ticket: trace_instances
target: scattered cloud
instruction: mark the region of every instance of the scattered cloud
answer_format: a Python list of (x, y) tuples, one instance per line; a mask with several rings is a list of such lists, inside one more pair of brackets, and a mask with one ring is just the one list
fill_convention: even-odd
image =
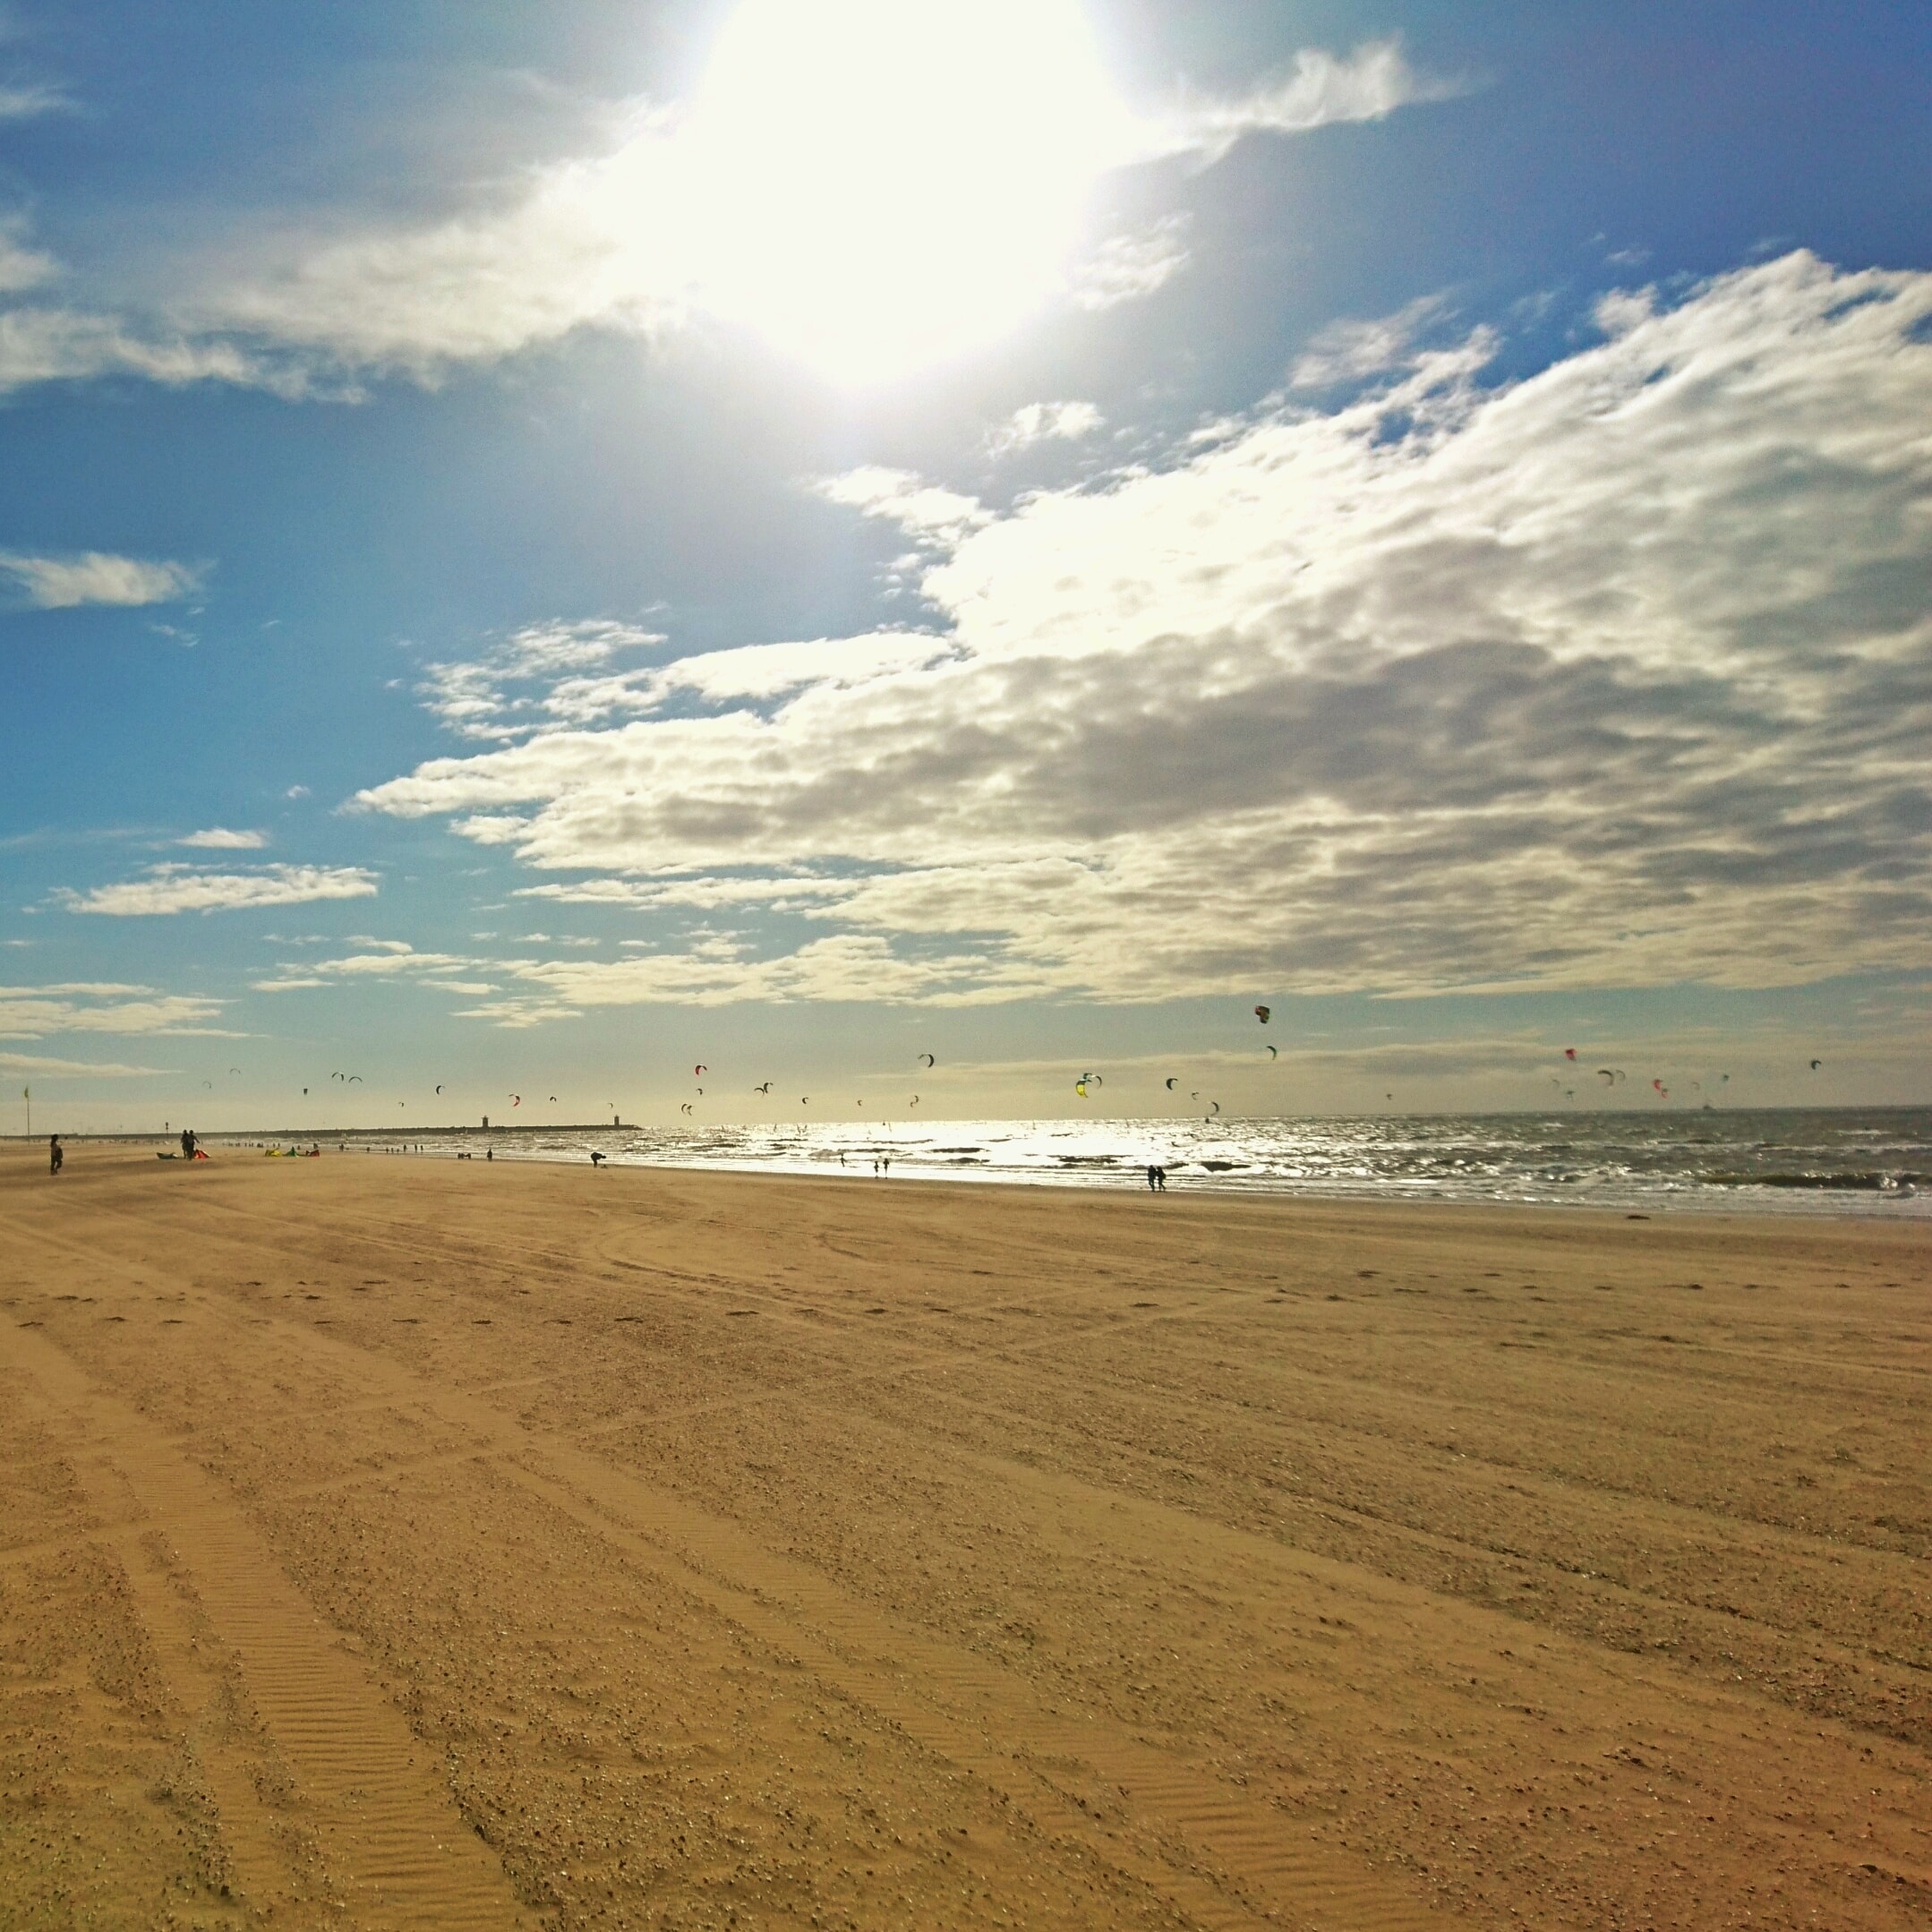
[(36, 118), (46, 115), (71, 111), (73, 106), (72, 97), (64, 90), (49, 83), (32, 81), (0, 82), (0, 123)]
[[(433, 386), (459, 366), (489, 363), (592, 327), (655, 339), (688, 329), (707, 302), (731, 311), (734, 271), (717, 274), (720, 226), (744, 227), (742, 154), (719, 155), (691, 106), (637, 100), (597, 117), (608, 141), (603, 151), (522, 171), (433, 223), (373, 222), (340, 215), (304, 231), (292, 223), (254, 240), (218, 268), (184, 269), (170, 296), (119, 314), (35, 300), (0, 310), (0, 393), (34, 383), (127, 376), (175, 386), (212, 380), (297, 396), (356, 397), (369, 376), (395, 375)], [(1090, 163), (1098, 173), (1187, 155), (1210, 165), (1247, 134), (1297, 134), (1338, 122), (1378, 120), (1410, 103), (1442, 98), (1462, 84), (1417, 73), (1393, 40), (1340, 55), (1304, 49), (1287, 73), (1236, 98), (1190, 93), (1168, 110), (1138, 118), (1116, 106), (1099, 116)], [(1184, 217), (1108, 240), (1064, 282), (1063, 298), (1099, 310), (1154, 293), (1185, 264)], [(874, 305), (900, 301), (936, 276), (958, 276), (948, 312), (988, 298), (965, 252), (970, 238), (962, 224), (906, 222), (899, 244), (922, 249), (923, 275), (880, 279)], [(0, 241), (0, 295), (29, 293), (56, 277), (56, 265), (15, 241)], [(47, 112), (67, 104), (56, 89), (0, 85), (0, 118)], [(799, 305), (809, 304), (824, 266), (801, 244)], [(1013, 130), (1003, 127), (988, 163), (1012, 170)], [(875, 259), (869, 240), (849, 274), (828, 278), (843, 286)], [(1041, 152), (1062, 154), (1066, 129), (1056, 121)], [(769, 218), (770, 188), (763, 184), (751, 209)], [(1038, 264), (1047, 295), (1056, 272), (1047, 252)], [(763, 248), (752, 279), (771, 274)], [(848, 329), (865, 319), (840, 310)]]
[(1297, 134), (1334, 124), (1379, 121), (1405, 106), (1449, 98), (1470, 91), (1468, 81), (1421, 73), (1410, 64), (1398, 41), (1391, 39), (1363, 44), (1346, 57), (1319, 49), (1300, 50), (1292, 70), (1234, 99), (1195, 97), (1185, 99), (1160, 130), (1163, 144), (1170, 152), (1200, 154), (1210, 161), (1223, 157), (1242, 137), (1252, 133)]
[(209, 380), (268, 389), (294, 398), (311, 389), (311, 377), (295, 363), (267, 357), (228, 340), (175, 329), (146, 331), (121, 317), (56, 306), (34, 305), (0, 310), (0, 395), (42, 383), (125, 376), (175, 388)]
[(1416, 299), (1391, 315), (1367, 321), (1340, 320), (1318, 331), (1291, 370), (1290, 386), (1297, 390), (1327, 389), (1345, 382), (1361, 381), (1411, 364), (1416, 339), (1432, 325), (1440, 322), (1449, 312), (1445, 298), (1432, 294)]
[(235, 830), (220, 827), (212, 827), (186, 835), (175, 842), (182, 847), (218, 850), (256, 850), (265, 847), (269, 842), (266, 833), (253, 830)]
[(832, 502), (858, 509), (864, 516), (895, 522), (916, 542), (954, 548), (969, 531), (992, 522), (992, 515), (973, 497), (927, 483), (909, 471), (869, 465), (820, 481), (817, 492)]
[(1104, 418), (1093, 403), (1083, 401), (1032, 403), (1021, 407), (988, 435), (987, 449), (997, 457), (1049, 440), (1081, 440), (1104, 427)]
[(466, 956), (417, 951), (406, 942), (381, 940), (358, 936), (350, 940), (366, 950), (336, 958), (283, 964), (277, 977), (254, 981), (252, 990), (271, 993), (374, 981), (411, 981), (470, 997), (496, 991), (495, 982), (457, 977), (487, 963)]
[(13, 1075), (48, 1078), (108, 1078), (157, 1075), (165, 1070), (150, 1067), (108, 1063), (80, 1062), (66, 1059), (0, 1052), (0, 1070)]
[(565, 722), (591, 722), (621, 708), (632, 679), (617, 668), (623, 655), (664, 645), (664, 636), (630, 625), (598, 620), (576, 623), (553, 622), (522, 628), (476, 659), (428, 663), (419, 690), (432, 714), (457, 735), (472, 739), (508, 740)]
[(38, 1039), (55, 1034), (79, 1032), (212, 1036), (235, 1037), (209, 1023), (220, 1017), (224, 1002), (206, 997), (161, 995), (144, 986), (102, 983), (71, 983), (36, 987), (0, 987), (0, 1039)]
[(62, 890), (56, 898), (71, 912), (123, 917), (167, 915), (188, 911), (210, 911), (373, 896), (378, 891), (377, 875), (359, 868), (275, 865), (245, 872), (206, 873), (171, 864), (153, 867), (141, 877), (83, 891)]
[(46, 610), (96, 605), (134, 607), (177, 602), (192, 595), (201, 587), (202, 570), (175, 562), (146, 560), (91, 551), (73, 557), (58, 558), (0, 552), (0, 571), (13, 577), (32, 608)]
[(1143, 227), (1108, 238), (1074, 269), (1067, 291), (1075, 307), (1096, 312), (1152, 295), (1185, 268), (1190, 258), (1185, 237), (1192, 222), (1185, 213), (1174, 213)]
[(1932, 274), (1836, 271), (1802, 253), (1613, 310), (1615, 332), (1523, 380), (1484, 383), (1485, 338), (1412, 359), (1383, 385), (1326, 410), (1269, 406), (1160, 467), (1027, 499), (1004, 516), (893, 472), (842, 491), (863, 514), (901, 517), (928, 552), (919, 587), (948, 625), (920, 657), (694, 714), (673, 707), (434, 762), (361, 795), (363, 807), (407, 817), (435, 814), (537, 868), (585, 875), (568, 892), (658, 894), (661, 907), (768, 896), (833, 934), (774, 960), (689, 939), (642, 961), (530, 965), (554, 1007), (623, 998), (828, 997), (848, 982), (874, 998), (995, 997), (1049, 987), (1132, 1000), (1222, 990), (1780, 984), (1920, 964), (1932, 948), (1932, 812), (1923, 751), (1931, 736)]
[(44, 284), (58, 272), (58, 265), (51, 257), (27, 245), (25, 225), (19, 220), (0, 220), (0, 295), (13, 295)]

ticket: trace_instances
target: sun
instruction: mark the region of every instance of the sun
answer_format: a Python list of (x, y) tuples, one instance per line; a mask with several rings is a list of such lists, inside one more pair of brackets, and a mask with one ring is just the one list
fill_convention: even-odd
[(887, 380), (997, 338), (1040, 305), (1059, 282), (1095, 180), (1128, 154), (1133, 132), (1077, 0), (746, 0), (725, 24), (677, 140), (687, 259), (697, 303), (750, 328), (843, 383)]

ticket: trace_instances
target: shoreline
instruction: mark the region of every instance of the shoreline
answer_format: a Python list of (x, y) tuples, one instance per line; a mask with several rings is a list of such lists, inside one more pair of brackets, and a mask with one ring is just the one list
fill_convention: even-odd
[[(1227, 1121), (1099, 1119), (1031, 1121), (825, 1121), (784, 1124), (364, 1130), (329, 1137), (333, 1149), (569, 1164), (600, 1156), (604, 1166), (794, 1175), (877, 1171), (876, 1177), (1139, 1192), (1151, 1166), (1162, 1169), (1172, 1191), (1251, 1198), (1516, 1204), (1675, 1214), (1762, 1213), (1783, 1218), (1887, 1220), (1932, 1218), (1932, 1108), (1712, 1111), (1682, 1118), (1622, 1114), (1233, 1118)], [(254, 1135), (211, 1135), (210, 1145), (262, 1146)]]

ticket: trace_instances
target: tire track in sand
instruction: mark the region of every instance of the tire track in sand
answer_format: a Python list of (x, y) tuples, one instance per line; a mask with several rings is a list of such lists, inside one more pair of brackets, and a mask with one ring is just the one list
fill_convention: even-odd
[(1022, 1675), (948, 1641), (905, 1629), (808, 1565), (774, 1552), (736, 1523), (687, 1502), (552, 1434), (535, 1432), (483, 1400), (430, 1382), (405, 1365), (276, 1317), (284, 1338), (329, 1355), (342, 1372), (380, 1386), (389, 1398), (470, 1432), (498, 1469), (567, 1517), (902, 1731), (926, 1748), (1004, 1792), (1052, 1835), (1078, 1842), (1173, 1901), (1193, 1924), (1230, 1932), (1284, 1925), (1323, 1932), (1445, 1932), (1454, 1917), (1359, 1858), (1319, 1842), (1305, 1824), (1141, 1738), (1110, 1714), (1060, 1709)]
[[(1078, 1842), (1172, 1900), (1192, 1923), (1219, 1932), (1253, 1932), (1287, 1926), (1311, 1932), (1442, 1932), (1458, 1919), (1361, 1858), (1322, 1843), (1305, 1824), (1141, 1738), (1108, 1713), (1063, 1710), (1022, 1675), (942, 1638), (907, 1629), (808, 1565), (773, 1552), (738, 1524), (678, 1498), (551, 1433), (534, 1430), (484, 1400), (433, 1381), (406, 1364), (205, 1286), (208, 1299), (253, 1315), (251, 1327), (329, 1364), (372, 1397), (435, 1415), (492, 1453), (497, 1467), (562, 1515), (774, 1650), (791, 1655), (836, 1692), (874, 1711), (924, 1748), (1004, 1792), (1051, 1835)], [(158, 1278), (152, 1267), (38, 1232), (39, 1239), (145, 1286)]]
[[(0, 1363), (29, 1373), (62, 1433), (81, 1445), (74, 1468), (125, 1555), (156, 1524), (192, 1525), (193, 1534), (168, 1539), (213, 1633), (238, 1662), (244, 1694), (297, 1787), (292, 1820), (313, 1834), (329, 1888), (357, 1932), (472, 1932), (534, 1927), (497, 1859), (464, 1819), (400, 1713), (383, 1697), (282, 1571), (269, 1545), (213, 1479), (186, 1458), (166, 1432), (101, 1389), (54, 1343), (10, 1325), (0, 1329)], [(245, 1754), (230, 1748), (200, 1752), (218, 1803), (236, 1884), (259, 1905), (290, 1898), (300, 1861), (286, 1825), (263, 1806)], [(207, 1706), (218, 1679), (200, 1655), (189, 1610), (155, 1565), (128, 1561), (128, 1575), (156, 1654), (176, 1697), (191, 1712)]]

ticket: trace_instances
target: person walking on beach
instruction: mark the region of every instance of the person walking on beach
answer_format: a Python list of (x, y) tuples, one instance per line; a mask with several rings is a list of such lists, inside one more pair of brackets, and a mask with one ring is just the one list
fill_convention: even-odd
[(192, 1160), (195, 1142), (195, 1138), (192, 1131), (184, 1126), (178, 1137), (181, 1157), (184, 1160)]
[(59, 1135), (56, 1134), (50, 1137), (49, 1148), (50, 1157), (50, 1175), (56, 1175), (61, 1173), (64, 1163), (64, 1151)]

